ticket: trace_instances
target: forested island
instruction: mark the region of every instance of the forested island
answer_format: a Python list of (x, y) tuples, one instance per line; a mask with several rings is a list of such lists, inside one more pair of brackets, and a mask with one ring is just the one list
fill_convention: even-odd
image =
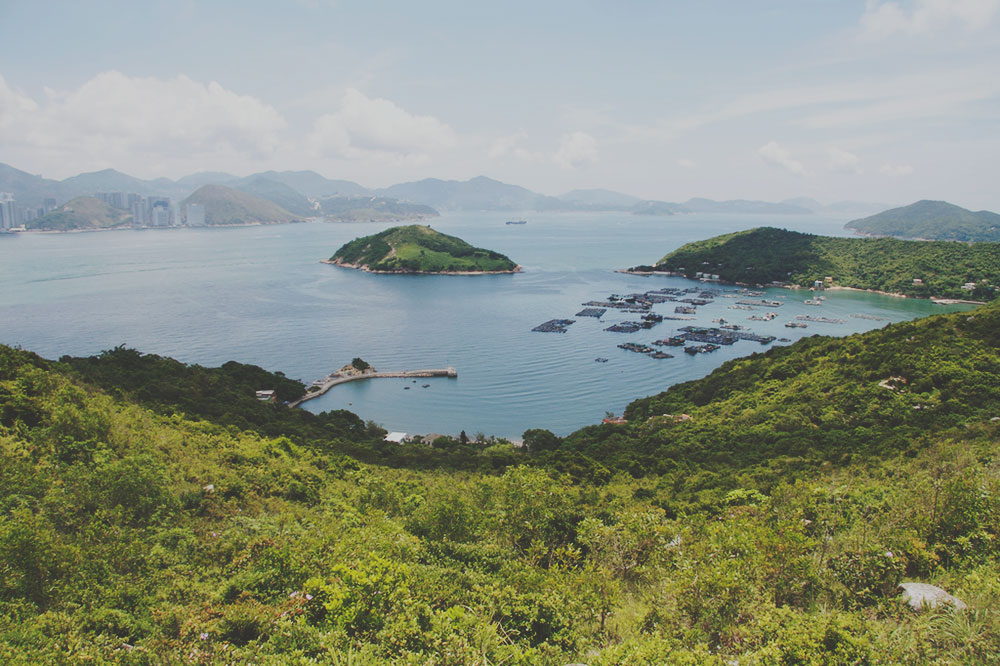
[(911, 205), (887, 210), (872, 216), (848, 222), (845, 227), (863, 235), (884, 236), (907, 239), (940, 240), (968, 242), (1000, 242), (1000, 215), (987, 211), (974, 212), (943, 201), (922, 200)]
[(782, 284), (807, 287), (819, 281), (829, 286), (870, 290), (916, 297), (991, 300), (997, 296), (997, 287), (1000, 283), (1000, 244), (984, 243), (971, 245), (951, 242), (910, 241), (887, 238), (844, 238), (820, 236), (767, 227), (761, 227), (686, 244), (665, 256), (652, 266), (638, 266), (629, 270), (636, 272), (669, 272), (693, 278), (716, 274), (721, 281), (752, 284)]
[(342, 246), (326, 263), (378, 273), (465, 274), (510, 273), (519, 272), (520, 267), (504, 255), (493, 251), (474, 247), (459, 238), (438, 232), (428, 226), (410, 225), (391, 228), (374, 235), (358, 238)]
[[(969, 312), (935, 316), (840, 339), (816, 337), (728, 363), (706, 377), (631, 404), (625, 425), (592, 425), (562, 439), (545, 430), (528, 430), (523, 449), (491, 438), (437, 438), (432, 446), (385, 443), (383, 430), (346, 411), (317, 415), (254, 399), (255, 389), (273, 388), (283, 400), (302, 392), (302, 383), (235, 361), (216, 369), (190, 365), (120, 347), (95, 357), (52, 360), (0, 345), (0, 661), (7, 663), (354, 663), (711, 664), (989, 663), (1000, 650), (1000, 487), (994, 464), (1000, 439), (1000, 303)], [(902, 581), (921, 581), (945, 588), (970, 608), (911, 610), (895, 586)]]

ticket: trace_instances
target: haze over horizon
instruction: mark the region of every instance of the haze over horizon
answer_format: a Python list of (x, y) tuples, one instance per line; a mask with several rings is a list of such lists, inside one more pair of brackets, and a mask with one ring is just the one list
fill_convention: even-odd
[(242, 176), (265, 170), (308, 169), (375, 188), (429, 177), (462, 180), (481, 174), (551, 195), (582, 188), (606, 188), (653, 200), (680, 201), (693, 197), (777, 200), (806, 195), (827, 203), (840, 200), (909, 202), (924, 199), (947, 200), (972, 210), (1000, 208), (1000, 195), (992, 184), (1000, 161), (1000, 34), (1000, 0), (804, 1), (677, 3), (515, 3), (484, 7), (442, 2), (374, 7), (346, 1), (304, 0), (286, 4), (154, 0), (137, 13), (121, 3), (99, 1), (82, 5), (46, 2), (0, 7), (0, 161), (52, 179), (110, 167), (141, 178), (178, 177), (201, 171), (223, 171)]

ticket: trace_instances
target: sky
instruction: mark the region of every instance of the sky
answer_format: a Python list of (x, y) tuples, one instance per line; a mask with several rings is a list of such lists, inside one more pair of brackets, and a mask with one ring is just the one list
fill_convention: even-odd
[(973, 210), (1000, 208), (1000, 0), (546, 0), (393, 2), (342, 0), (231, 1), (172, 0), (60, 2), (0, 0), (0, 163), (55, 179), (110, 167), (144, 179), (219, 170), (241, 176), (269, 169), (305, 169), (375, 187), (430, 177), (464, 180), (481, 174), (551, 195), (582, 188), (606, 188), (646, 198), (680, 202), (692, 197), (778, 200), (805, 195), (826, 203), (845, 200), (899, 204), (940, 198)]

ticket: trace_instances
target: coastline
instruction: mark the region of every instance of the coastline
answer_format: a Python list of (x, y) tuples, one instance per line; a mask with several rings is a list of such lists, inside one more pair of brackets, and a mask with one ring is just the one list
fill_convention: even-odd
[[(962, 299), (944, 298), (933, 296), (917, 296), (894, 292), (837, 285), (823, 286), (824, 291), (832, 291), (841, 290), (871, 293), (905, 299), (929, 300), (935, 304), (946, 305), (959, 304), (984, 305), (988, 302)], [(614, 272), (641, 276), (664, 275), (671, 277), (678, 277), (695, 281), (703, 281), (672, 271), (635, 271), (628, 269), (616, 269)], [(814, 290), (813, 288), (799, 285), (780, 285), (776, 284), (760, 285), (751, 285), (747, 283), (720, 280), (708, 280), (707, 282), (737, 286), (773, 287), (791, 290)]]
[(365, 272), (375, 274), (400, 275), (440, 275), (463, 276), (488, 275), (503, 275), (519, 273), (523, 272), (523, 266), (517, 265), (514, 269), (499, 271), (432, 271), (398, 270), (393, 271), (381, 270), (375, 270), (362, 265), (351, 264), (328, 259), (320, 260), (320, 263), (322, 263)]

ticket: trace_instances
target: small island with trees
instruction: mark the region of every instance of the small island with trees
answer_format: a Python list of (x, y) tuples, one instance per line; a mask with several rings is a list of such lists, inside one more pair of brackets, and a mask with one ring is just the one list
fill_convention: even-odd
[(916, 297), (991, 300), (997, 297), (1000, 280), (1000, 245), (993, 243), (968, 244), (942, 241), (911, 241), (886, 238), (838, 238), (796, 232), (768, 227), (761, 227), (686, 244), (663, 257), (653, 266), (638, 266), (627, 270), (636, 273), (668, 273), (696, 279), (707, 276), (724, 282), (808, 287), (821, 280), (828, 287), (853, 288)]
[(462, 275), (485, 274), (503, 274), (519, 272), (521, 268), (507, 257), (497, 252), (475, 247), (456, 237), (444, 234), (423, 225), (410, 225), (391, 228), (374, 235), (358, 238), (344, 245), (325, 263), (377, 273), (430, 274), (455, 274)]

